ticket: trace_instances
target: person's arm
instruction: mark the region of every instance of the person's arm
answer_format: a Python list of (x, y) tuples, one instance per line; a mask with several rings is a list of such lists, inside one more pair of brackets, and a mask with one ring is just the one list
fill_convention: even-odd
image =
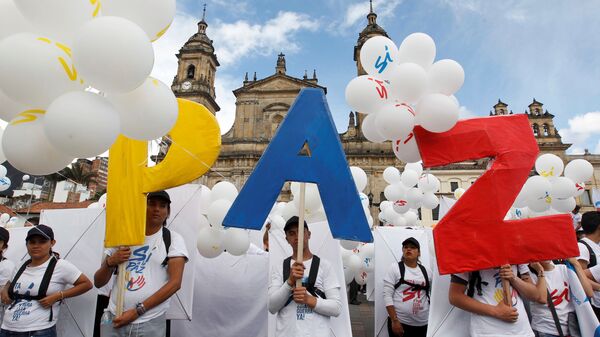
[(315, 312), (325, 316), (336, 317), (341, 313), (342, 305), (340, 297), (340, 288), (334, 288), (325, 291), (326, 299), (316, 298), (316, 304), (313, 308)]
[(514, 274), (510, 265), (505, 265), (500, 268), (500, 277), (503, 279), (509, 280), (511, 286), (515, 288), (520, 295), (531, 301), (536, 301), (540, 296), (539, 292), (528, 273), (521, 274), (521, 279)]
[[(177, 256), (168, 258), (167, 267), (168, 281), (157, 291), (152, 295), (142, 302), (145, 309), (147, 311), (155, 307), (164, 302), (176, 293), (181, 288), (182, 278), (185, 264), (187, 258), (184, 256)], [(132, 322), (139, 317), (136, 308), (134, 308), (126, 311), (120, 316), (113, 319), (113, 324), (116, 329)]]
[(483, 315), (499, 319), (508, 322), (516, 322), (518, 317), (518, 313), (516, 309), (505, 304), (504, 301), (500, 301), (498, 305), (494, 306), (480, 302), (466, 295), (465, 292), (467, 285), (466, 281), (460, 279), (466, 283), (458, 283), (453, 280), (450, 284), (449, 293), (449, 301), (452, 305), (469, 312), (481, 315)]
[(285, 283), (282, 280), (283, 276), (279, 269), (274, 269), (271, 275), (271, 284), (269, 288), (269, 301), (268, 305), (270, 313), (275, 314), (284, 307), (287, 301), (291, 295), (297, 279), (302, 279), (304, 272), (304, 268), (303, 264), (295, 262), (290, 271), (290, 275)]
[(96, 288), (100, 288), (107, 284), (111, 278), (114, 272), (115, 268), (117, 268), (119, 264), (126, 262), (130, 258), (131, 251), (129, 247), (122, 247), (110, 254), (111, 255), (106, 255), (101, 264), (100, 268), (95, 272), (94, 277), (94, 285)]
[(388, 268), (388, 272), (386, 276), (383, 281), (383, 298), (385, 307), (389, 318), (393, 325), (397, 320), (399, 324), (394, 304), (393, 297), (395, 290), (395, 280), (400, 278), (399, 271), (396, 274), (396, 270), (398, 270), (397, 264), (395, 264)]
[(591, 297), (590, 298), (594, 296), (594, 291), (591, 283), (592, 283), (586, 276), (586, 275), (580, 265), (577, 261), (576, 258), (569, 258), (567, 261), (572, 265), (575, 270), (576, 273), (581, 284), (587, 297)]
[(590, 268), (583, 270), (583, 272), (587, 279), (588, 279), (588, 283), (592, 286), (593, 291), (597, 291), (600, 287), (600, 286), (597, 282), (600, 278), (600, 265), (597, 265)]
[(51, 294), (40, 300), (39, 302), (44, 308), (48, 308), (56, 302), (64, 299), (78, 296), (90, 290), (93, 286), (91, 281), (82, 273), (81, 274), (74, 283), (72, 287), (68, 289)]
[(8, 292), (12, 282), (8, 281), (7, 282), (2, 289), (0, 293), (0, 298), (2, 303), (7, 305), (12, 303), (14, 301), (9, 297)]
[[(537, 274), (537, 280), (535, 284), (536, 286), (538, 298), (531, 300), (541, 304), (547, 304), (547, 285), (545, 277), (543, 268), (539, 262), (529, 264), (531, 267), (536, 270)], [(528, 277), (528, 279), (533, 281), (531, 277)]]

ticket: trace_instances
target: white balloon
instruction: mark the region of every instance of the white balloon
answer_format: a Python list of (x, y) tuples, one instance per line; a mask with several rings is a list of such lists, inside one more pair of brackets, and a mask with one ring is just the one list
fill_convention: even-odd
[(420, 174), (415, 171), (413, 171), (405, 168), (401, 176), (402, 185), (403, 184), (407, 187), (412, 187), (416, 185), (417, 185), (420, 176), (418, 175)]
[(391, 96), (390, 85), (382, 79), (368, 75), (362, 75), (351, 80), (346, 87), (345, 92), (346, 101), (355, 111), (367, 114), (377, 111), (387, 103), (393, 103), (393, 99)]
[(351, 269), (351, 268), (345, 265), (344, 264), (343, 268), (345, 284), (347, 285), (351, 283), (354, 278), (354, 273)]
[(26, 174), (24, 176), (23, 174), (22, 181), (24, 181), (24, 182), (29, 180), (30, 178), (30, 176)]
[(201, 190), (200, 192), (199, 203), (198, 205), (200, 213), (206, 215), (208, 211), (208, 209), (212, 201), (213, 201), (212, 196), (212, 191), (207, 186), (203, 185), (202, 184), (200, 188)]
[[(0, 41), (0, 87), (9, 98), (27, 106), (39, 109), (44, 109), (56, 98), (65, 92), (83, 90), (82, 81), (73, 65), (71, 58), (71, 51), (68, 47), (30, 33), (20, 33), (6, 38)], [(11, 111), (5, 117), (10, 117)]]
[(575, 182), (584, 182), (588, 181), (592, 178), (594, 170), (593, 166), (587, 160), (581, 159), (576, 159), (569, 162), (566, 166), (564, 172), (564, 176), (570, 179)]
[(368, 212), (369, 204), (370, 203), (367, 195), (363, 193), (359, 193), (359, 197), (361, 202), (361, 204), (366, 211), (367, 212)]
[(456, 200), (457, 200), (464, 194), (466, 190), (462, 188), (458, 188), (453, 192), (455, 193), (453, 193)]
[(313, 212), (317, 210), (322, 207), (322, 204), (317, 184), (307, 183), (305, 191), (305, 209)]
[(367, 243), (361, 247), (358, 254), (362, 259), (369, 258), (374, 258), (375, 254), (375, 248), (373, 243)]
[(209, 221), (212, 226), (218, 228), (222, 227), (222, 222), (230, 208), (232, 204), (232, 202), (228, 200), (222, 199), (218, 199), (220, 200), (213, 201), (210, 206), (208, 210), (207, 217)]
[(416, 123), (431, 132), (445, 132), (451, 129), (457, 123), (459, 116), (459, 108), (450, 97), (442, 94), (435, 93), (424, 96), (419, 102), (417, 109)]
[(385, 200), (380, 202), (380, 206), (379, 207), (381, 211), (382, 211), (390, 207), (392, 207), (392, 202), (388, 200)]
[(55, 38), (64, 43), (70, 43), (73, 39), (75, 32), (86, 22), (98, 16), (100, 8), (100, 1), (96, 0), (91, 1), (71, 0), (47, 0), (43, 1), (33, 0), (17, 0), (15, 2), (21, 13), (35, 26), (36, 30), (43, 32), (45, 36), (49, 36)]
[(11, 180), (7, 177), (5, 176), (0, 178), (0, 192), (5, 191), (10, 188), (11, 182)]
[(203, 214), (199, 214), (198, 217), (199, 230), (200, 229), (206, 228), (210, 227), (210, 224), (207, 218)]
[(383, 211), (383, 216), (385, 220), (389, 223), (393, 223), (395, 218), (397, 217), (398, 213), (397, 214), (393, 207), (389, 207), (384, 210)]
[(368, 39), (364, 44), (360, 50), (360, 62), (364, 70), (369, 74), (379, 76), (387, 79), (392, 68), (398, 61), (398, 48), (392, 40), (383, 36), (375, 36)]
[(398, 139), (406, 137), (412, 132), (415, 122), (414, 112), (410, 106), (400, 104), (390, 105), (392, 104), (383, 106), (376, 114), (375, 123), (378, 133), (388, 140)]
[(547, 196), (537, 197), (532, 197), (528, 198), (528, 208), (533, 211), (536, 212), (542, 212), (546, 211), (551, 207), (552, 199), (549, 195), (545, 195)]
[(581, 182), (575, 184), (576, 188), (576, 192), (574, 196), (574, 197), (578, 197), (582, 195), (585, 191), (585, 187), (586, 187), (585, 183)]
[[(410, 206), (408, 200), (404, 199), (402, 199), (394, 201), (393, 205), (393, 209), (396, 213), (401, 214), (403, 214), (410, 210)], [(397, 224), (395, 223), (395, 225), (399, 225)]]
[(361, 192), (366, 188), (368, 182), (368, 178), (367, 175), (363, 169), (359, 167), (355, 166), (351, 166), (350, 169), (353, 179), (356, 185), (358, 191)]
[(541, 176), (546, 178), (553, 179), (560, 176), (564, 168), (564, 164), (561, 158), (553, 154), (543, 154), (536, 159), (535, 166), (536, 172)]
[(285, 225), (286, 221), (282, 216), (278, 215), (271, 215), (270, 218), (271, 223), (271, 227), (270, 231), (276, 230), (283, 230), (283, 229)]
[(401, 176), (399, 170), (394, 167), (390, 166), (383, 170), (383, 178), (388, 184), (392, 184), (397, 183), (401, 181)]
[(435, 193), (439, 191), (440, 186), (440, 182), (437, 177), (431, 174), (424, 174), (426, 175), (422, 175), (419, 179), (419, 180), (417, 187), (425, 193), (429, 192), (431, 193)]
[(238, 228), (227, 228), (224, 233), (222, 245), (223, 249), (232, 255), (236, 256), (240, 256), (246, 253), (250, 245), (250, 240), (248, 232), (246, 230)]
[(524, 184), (516, 198), (513, 205), (516, 208), (522, 208), (526, 206), (528, 201), (527, 198), (528, 196), (527, 191), (526, 184)]
[(19, 1), (9, 0), (0, 0), (0, 40), (11, 35), (16, 34), (22, 32), (29, 32), (33, 31), (33, 27), (30, 23), (21, 13), (14, 3)]
[(373, 229), (372, 228), (374, 223), (374, 220), (370, 213), (369, 213), (367, 217), (368, 225), (369, 223), (369, 228)]
[(428, 69), (432, 64), (435, 58), (436, 52), (436, 48), (435, 43), (431, 37), (424, 33), (413, 33), (406, 37), (402, 42), (399, 48), (399, 62), (403, 63), (406, 62), (410, 62), (415, 63), (421, 66), (425, 69)]
[(406, 163), (412, 163), (417, 162), (421, 160), (420, 154), (416, 140), (412, 132), (410, 135), (405, 138), (392, 141), (392, 148), (395, 155), (398, 159)]
[(90, 204), (89, 204), (87, 208), (101, 208), (100, 204), (98, 202), (94, 202)]
[(423, 192), (418, 188), (413, 187), (409, 189), (408, 190), (406, 194), (406, 199), (411, 207), (412, 208), (419, 208), (424, 196)]
[(374, 143), (381, 143), (387, 140), (386, 138), (380, 134), (375, 124), (376, 114), (371, 114), (366, 116), (363, 120), (362, 125), (362, 132), (366, 139)]
[(407, 226), (407, 222), (403, 215), (404, 214), (397, 214), (397, 215), (393, 221), (394, 226), (399, 227), (403, 227)]
[(425, 92), (428, 84), (428, 76), (426, 71), (421, 66), (414, 63), (403, 63), (399, 65), (391, 68), (391, 74), (389, 75), (391, 87), (394, 95), (400, 102), (407, 103), (416, 103)]
[[(526, 190), (527, 199), (531, 201), (548, 196), (551, 191), (551, 184), (549, 180), (541, 176), (531, 176), (526, 182), (524, 187)], [(539, 212), (537, 209), (541, 209), (541, 206), (536, 208), (532, 208), (534, 211)]]
[(2, 138), (2, 148), (9, 162), (16, 168), (21, 171), (34, 175), (47, 175), (58, 171), (62, 169), (72, 162), (73, 157), (63, 153), (51, 145), (44, 132), (43, 123), (44, 118), (42, 114), (31, 114), (32, 118), (17, 117), (7, 126)]
[(103, 97), (94, 93), (77, 91), (67, 93), (59, 97), (50, 104), (44, 118), (44, 130), (50, 142), (62, 152), (76, 158), (84, 158), (93, 157), (107, 151), (119, 135), (120, 125), (118, 113), (110, 103)]
[(354, 278), (356, 283), (360, 286), (362, 286), (366, 284), (367, 283), (368, 275), (367, 271), (362, 269), (362, 265), (361, 268), (355, 273)]
[(424, 194), (422, 202), (422, 206), (425, 208), (430, 209), (435, 209), (439, 204), (439, 200), (437, 196), (433, 193), (429, 192)]
[(0, 89), (0, 119), (8, 122), (16, 117), (19, 113), (29, 109), (24, 105), (14, 100), (9, 97)]
[(105, 193), (101, 195), (98, 201), (99, 204), (104, 208), (106, 207), (107, 199), (107, 193)]
[(417, 162), (412, 162), (414, 163), (407, 163), (404, 168), (405, 172), (407, 170), (411, 170), (417, 172), (417, 173), (419, 177), (421, 176), (423, 172), (423, 168), (421, 163)]
[[(340, 240), (340, 244), (344, 249), (351, 250), (355, 249), (358, 245), (360, 243), (356, 241), (344, 240)], [(350, 258), (349, 259), (350, 261)]]
[(198, 251), (203, 257), (208, 258), (214, 258), (220, 255), (223, 251), (222, 247), (223, 237), (223, 230), (213, 227), (202, 228), (198, 233), (197, 246)]
[(211, 193), (211, 197), (213, 202), (220, 199), (229, 200), (227, 201), (233, 202), (236, 198), (238, 194), (238, 190), (233, 183), (226, 181), (221, 181), (213, 186)]
[(4, 214), (0, 215), (0, 223), (5, 223), (9, 221), (10, 217), (11, 216), (7, 213), (2, 213)]
[(170, 88), (160, 81), (151, 77), (150, 76), (141, 86), (130, 92), (123, 94), (118, 94), (108, 95), (108, 99), (115, 107), (119, 113), (121, 124), (121, 132), (127, 137), (139, 140), (152, 140), (160, 138), (169, 132), (176, 123), (178, 115), (178, 105), (177, 100)]
[(560, 198), (553, 197), (551, 203), (551, 207), (555, 210), (561, 213), (566, 213), (570, 212), (574, 209), (576, 205), (576, 201), (574, 197)]
[(154, 54), (151, 43), (143, 30), (129, 20), (117, 17), (102, 17), (88, 22), (81, 27), (75, 38), (73, 45), (73, 59), (82, 76), (91, 85), (99, 90), (110, 93), (123, 93), (131, 91), (143, 84), (152, 70), (154, 62)]
[(404, 218), (406, 221), (406, 225), (409, 226), (415, 226), (418, 220), (418, 216), (415, 212), (411, 211), (409, 211), (404, 214)]
[(563, 199), (575, 196), (577, 192), (576, 186), (574, 182), (568, 178), (564, 177), (558, 177), (551, 182), (552, 188), (551, 187), (552, 192), (551, 193), (553, 198)]
[(1, 165), (0, 166), (0, 178), (5, 177), (7, 173), (7, 170), (5, 166)]
[(406, 187), (400, 183), (396, 183), (386, 186), (384, 189), (384, 196), (385, 196), (387, 200), (393, 201), (403, 199), (405, 198), (406, 191)]
[(125, 18), (133, 22), (142, 28), (146, 33), (151, 41), (155, 41), (161, 37), (170, 26), (174, 18), (176, 10), (176, 0), (130, 0), (126, 1), (118, 0), (102, 0), (102, 14), (106, 16), (116, 16)]
[(289, 220), (292, 216), (298, 216), (299, 214), (299, 212), (297, 206), (292, 202), (288, 202), (283, 209), (282, 216), (285, 220), (285, 221)]
[(429, 70), (429, 83), (431, 92), (444, 94), (450, 96), (457, 92), (462, 86), (464, 82), (465, 74), (461, 65), (456, 61), (449, 59), (443, 59), (434, 63)]

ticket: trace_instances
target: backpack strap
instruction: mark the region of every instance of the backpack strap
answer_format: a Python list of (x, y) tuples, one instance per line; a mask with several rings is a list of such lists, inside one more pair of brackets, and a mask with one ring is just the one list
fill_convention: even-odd
[(564, 336), (560, 322), (558, 316), (556, 309), (554, 305), (552, 297), (549, 291), (547, 289), (547, 303), (553, 318), (555, 325), (556, 328), (560, 337), (564, 337)]
[(419, 263), (418, 266), (420, 268), (423, 275), (425, 279), (425, 287), (426, 295), (429, 299), (430, 297), (430, 283), (426, 269), (423, 265)]
[[(10, 287), (8, 291), (10, 297), (13, 301), (20, 300), (29, 300), (27, 301), (35, 300), (39, 301), (47, 296), (47, 291), (55, 268), (58, 260), (55, 256), (52, 256), (46, 269), (39, 287), (37, 295), (34, 296), (21, 294), (14, 294), (14, 288), (16, 283), (24, 271), (27, 266), (31, 263), (31, 259), (27, 260), (21, 267), (13, 279)], [(53, 321), (53, 309), (51, 305), (50, 309), (49, 322)]]
[(292, 258), (291, 256), (283, 260), (283, 282), (286, 282), (290, 275), (291, 271), (291, 258)]
[(400, 274), (400, 278), (396, 284), (394, 285), (394, 289), (396, 289), (401, 286), (404, 282), (405, 270), (405, 266), (403, 261), (398, 262), (398, 263)]
[(21, 266), (15, 275), (11, 282), (11, 285), (8, 290), (8, 294), (10, 299), (14, 301), (15, 299), (16, 301), (16, 295), (14, 292), (15, 285), (17, 281), (20, 277), (26, 268), (32, 261), (33, 260), (29, 259)]
[(321, 289), (315, 288), (315, 285), (318, 273), (320, 263), (320, 259), (317, 255), (313, 255), (311, 264), (311, 268), (309, 274), (308, 282), (306, 285), (307, 290), (311, 295), (325, 299), (326, 299), (326, 295), (324, 293)]
[(169, 257), (168, 258), (169, 251), (171, 244), (171, 233), (169, 229), (164, 226), (162, 228), (162, 235), (163, 241), (165, 245), (166, 250), (166, 254), (167, 254), (161, 265), (161, 266), (166, 267), (168, 263)]
[(588, 243), (583, 240), (578, 240), (578, 242), (582, 243), (588, 249), (589, 255), (589, 259), (588, 268), (592, 267), (596, 265), (597, 265), (597, 260), (596, 255), (591, 247)]

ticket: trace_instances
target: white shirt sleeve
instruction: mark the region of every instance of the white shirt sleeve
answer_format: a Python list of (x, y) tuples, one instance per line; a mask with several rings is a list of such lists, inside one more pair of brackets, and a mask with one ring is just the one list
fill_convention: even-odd
[(7, 282), (11, 281), (13, 276), (15, 272), (15, 265), (9, 260), (5, 260), (0, 263), (0, 287), (3, 287)]
[(582, 243), (580, 242), (578, 242), (579, 251), (579, 255), (578, 260), (582, 260), (588, 263), (589, 263), (589, 261), (590, 257), (588, 248)]
[(383, 280), (383, 297), (385, 306), (394, 306), (393, 297), (395, 290), (395, 284), (399, 281), (400, 275), (399, 268), (397, 263), (393, 263), (389, 268)]
[(273, 314), (275, 314), (284, 307), (285, 304), (292, 293), (292, 289), (287, 282), (283, 282), (282, 267), (283, 262), (282, 262), (273, 266), (271, 274), (271, 279), (269, 289), (269, 304), (268, 302), (269, 311)]
[(116, 250), (116, 248), (106, 248), (104, 252), (104, 255), (107, 256), (111, 256)]
[(171, 231), (171, 244), (169, 248), (168, 257), (184, 257), (187, 261), (189, 256), (185, 243), (185, 242), (180, 234), (172, 230)]
[(335, 317), (339, 316), (341, 311), (342, 305), (340, 297), (340, 288), (338, 287), (336, 288), (332, 288), (325, 291), (326, 299), (317, 298), (317, 303), (314, 309), (314, 311), (322, 315), (327, 316), (331, 316)]
[(57, 267), (61, 282), (68, 284), (73, 285), (82, 274), (80, 270), (68, 261), (63, 259), (58, 259), (56, 267)]
[(591, 273), (596, 282), (600, 282), (600, 264), (597, 265), (592, 267), (588, 269)]

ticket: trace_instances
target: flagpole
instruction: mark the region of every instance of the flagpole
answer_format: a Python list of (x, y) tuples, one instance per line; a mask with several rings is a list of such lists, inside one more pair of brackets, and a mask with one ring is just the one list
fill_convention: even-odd
[[(304, 229), (305, 207), (305, 193), (306, 183), (302, 182), (300, 185), (299, 215), (298, 230), (298, 241), (296, 262), (303, 263), (304, 239)], [(302, 279), (296, 279), (296, 287), (302, 287)]]

